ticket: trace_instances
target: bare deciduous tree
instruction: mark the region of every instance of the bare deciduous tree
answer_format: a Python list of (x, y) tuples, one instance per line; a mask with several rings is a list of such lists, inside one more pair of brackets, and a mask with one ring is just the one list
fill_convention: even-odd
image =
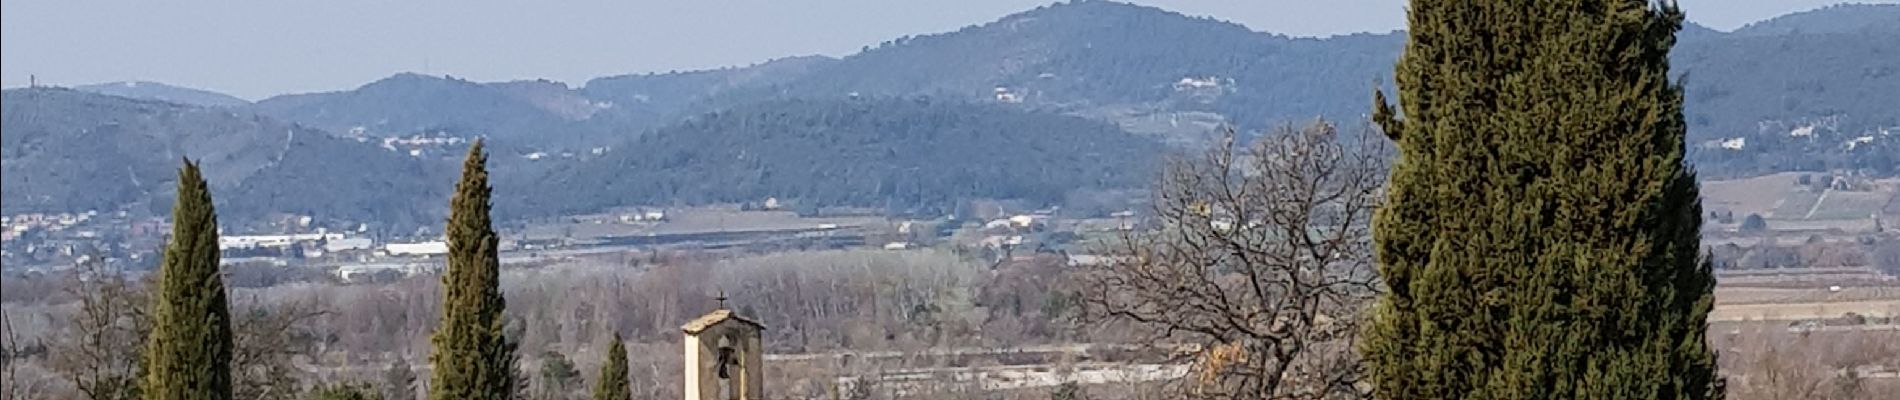
[(0, 400), (20, 400), (36, 398), (40, 395), (33, 384), (20, 376), (22, 360), (21, 344), (11, 318), (6, 312), (0, 312)]
[(1369, 220), (1379, 199), (1388, 154), (1384, 140), (1367, 130), (1343, 139), (1332, 125), (1320, 120), (1309, 127), (1276, 129), (1244, 149), (1235, 147), (1235, 131), (1227, 128), (1224, 141), (1201, 157), (1172, 159), (1154, 188), (1154, 229), (1127, 232), (1105, 248), (1108, 262), (1088, 266), (1077, 283), (1085, 322), (1097, 324), (1129, 324), (1150, 329), (1155, 341), (1186, 341), (1195, 366), (1182, 388), (1192, 398), (1325, 399), (1366, 397), (1353, 345), (1360, 311), (1378, 288), (1371, 266)]
[(300, 358), (312, 356), (320, 340), (312, 334), (312, 321), (326, 313), (315, 305), (299, 302), (290, 302), (279, 304), (263, 304), (252, 298), (249, 305), (233, 314), (233, 344), (232, 367), (234, 396), (243, 399), (296, 399), (304, 393), (305, 371), (297, 367)]
[[(129, 279), (121, 272), (99, 263), (79, 263), (65, 281), (64, 292), (76, 301), (76, 308), (62, 335), (51, 340), (50, 367), (73, 385), (84, 398), (94, 400), (126, 400), (140, 398), (139, 386), (144, 345), (152, 325), (147, 310), (151, 303), (143, 284)], [(296, 365), (298, 358), (314, 355), (319, 338), (315, 337), (312, 322), (324, 312), (312, 304), (297, 302), (267, 305), (252, 299), (234, 317), (233, 375), (237, 397), (247, 399), (293, 399), (303, 395), (305, 372)]]
[(125, 274), (100, 262), (81, 262), (68, 277), (65, 292), (77, 301), (77, 309), (72, 318), (65, 340), (55, 340), (51, 363), (52, 368), (68, 379), (87, 400), (128, 400), (140, 398), (138, 386), (142, 375), (141, 356), (146, 335), (151, 331), (151, 321), (144, 311), (150, 301), (139, 284), (128, 279)]
[(1900, 332), (1869, 326), (1844, 325), (1812, 332), (1782, 328), (1781, 324), (1764, 322), (1736, 328), (1718, 343), (1725, 349), (1721, 359), (1729, 379), (1729, 398), (1746, 400), (1833, 399), (1845, 400), (1888, 399), (1900, 385), (1867, 375), (1884, 373), (1900, 368)]

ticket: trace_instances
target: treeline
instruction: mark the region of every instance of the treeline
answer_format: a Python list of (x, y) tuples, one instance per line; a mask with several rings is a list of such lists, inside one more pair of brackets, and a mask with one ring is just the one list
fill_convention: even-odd
[[(293, 324), (309, 316), (268, 317), (279, 310), (257, 309), (248, 315), (232, 313), (231, 296), (221, 271), (218, 219), (210, 190), (199, 164), (186, 159), (178, 175), (172, 215), (173, 231), (149, 289), (150, 306), (142, 306), (125, 281), (98, 287), (124, 296), (92, 297), (93, 293), (80, 293), (85, 300), (78, 326), (90, 335), (81, 339), (75, 350), (95, 356), (77, 361), (80, 371), (70, 378), (78, 390), (91, 399), (195, 400), (305, 398), (331, 400), (383, 398), (386, 394), (355, 382), (324, 382), (307, 386), (295, 377), (294, 345), (311, 341), (289, 339)], [(491, 190), (481, 141), (471, 146), (452, 200), (446, 229), (450, 250), (443, 278), (440, 320), (430, 340), (428, 394), (431, 399), (516, 399), (526, 387), (517, 376), (519, 328), (505, 325), (506, 302), (501, 293), (497, 237), (490, 217)], [(23, 387), (14, 367), (25, 347), (11, 333), (17, 328), (7, 319), (5, 397), (9, 400)], [(606, 376), (596, 388), (598, 399), (625, 400), (629, 395), (625, 377)], [(605, 361), (608, 373), (626, 374), (624, 349), (617, 339), (607, 347), (623, 359)], [(123, 347), (127, 341), (144, 343), (136, 350)], [(248, 326), (249, 335), (238, 335), (238, 326)], [(79, 277), (82, 281), (108, 279), (103, 276)], [(398, 387), (387, 393), (405, 399)]]

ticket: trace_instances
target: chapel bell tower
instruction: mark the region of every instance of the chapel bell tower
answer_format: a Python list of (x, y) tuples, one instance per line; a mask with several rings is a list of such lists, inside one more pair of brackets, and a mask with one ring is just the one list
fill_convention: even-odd
[(722, 295), (719, 308), (680, 327), (684, 334), (684, 400), (765, 400), (763, 374), (763, 350), (760, 339), (764, 326), (755, 321), (741, 316), (726, 307)]

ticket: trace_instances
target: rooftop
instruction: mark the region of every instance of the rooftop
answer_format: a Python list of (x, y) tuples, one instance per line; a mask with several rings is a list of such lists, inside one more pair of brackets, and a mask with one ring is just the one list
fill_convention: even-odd
[(697, 334), (722, 322), (729, 320), (733, 320), (753, 326), (760, 330), (764, 330), (765, 326), (751, 319), (740, 316), (731, 310), (722, 307), (699, 317), (689, 322), (680, 328), (687, 334)]

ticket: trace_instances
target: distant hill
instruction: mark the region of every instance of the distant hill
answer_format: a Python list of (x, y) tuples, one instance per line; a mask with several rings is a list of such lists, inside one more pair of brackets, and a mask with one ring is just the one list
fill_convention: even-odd
[(631, 204), (692, 204), (757, 201), (773, 197), (819, 205), (885, 207), (900, 211), (940, 211), (959, 198), (1017, 198), (1055, 202), (1074, 189), (1134, 187), (1146, 182), (1152, 161), (1161, 152), (1158, 144), (1096, 121), (994, 106), (921, 99), (864, 99), (850, 100), (786, 100), (751, 104), (699, 116), (657, 131), (600, 159), (569, 164), (537, 182), (533, 189), (500, 196), (513, 198), (509, 208), (544, 214), (586, 211)]
[(229, 95), (205, 90), (188, 88), (147, 81), (125, 81), (76, 86), (72, 89), (86, 92), (138, 99), (154, 100), (182, 104), (212, 107), (238, 107), (248, 105), (249, 101)]
[(1241, 25), (1207, 18), (1191, 17), (1151, 7), (1110, 2), (1092, 1), (1045, 6), (953, 32), (902, 38), (884, 42), (775, 90), (795, 96), (834, 98), (854, 93), (867, 96), (930, 95), (970, 101), (1012, 102), (1082, 112), (1109, 107), (1156, 111), (1215, 111), (1245, 126), (1262, 127), (1274, 122), (1326, 116), (1353, 118), (1365, 112), (1371, 89), (1387, 77), (1403, 39), (1392, 35), (1354, 35), (1324, 39), (1296, 38), (1252, 31)]
[[(848, 93), (887, 95), (932, 95), (976, 101), (1021, 101), (1023, 105), (1097, 117), (1131, 127), (1143, 119), (1183, 120), (1181, 112), (1207, 111), (1250, 130), (1319, 116), (1348, 121), (1364, 117), (1374, 85), (1389, 85), (1392, 66), (1402, 47), (1405, 33), (1351, 35), (1321, 39), (1287, 37), (1250, 31), (1239, 25), (1136, 5), (1093, 1), (1047, 6), (949, 33), (896, 39), (839, 61), (836, 65), (780, 88), (776, 92), (822, 98)], [(1900, 13), (1896, 5), (1846, 5), (1784, 16), (1726, 34), (1689, 23), (1673, 56), (1675, 72), (1684, 77), (1691, 140), (1706, 148), (1695, 152), (1700, 171), (1706, 176), (1738, 176), (1799, 169), (1853, 168), (1881, 174), (1900, 174), (1895, 148), (1900, 148), (1900, 101)], [(1720, 146), (1720, 141), (1745, 137), (1753, 143), (1741, 156)], [(1802, 127), (1817, 127), (1813, 136), (1790, 136)]]
[(514, 145), (531, 146), (536, 143), (563, 143), (577, 140), (591, 131), (578, 122), (601, 110), (592, 101), (572, 94), (570, 89), (557, 83), (532, 81), (487, 84), (452, 78), (402, 73), (347, 91), (277, 96), (260, 101), (251, 109), (263, 114), (345, 135), (363, 135), (373, 137), (407, 136), (422, 133), (446, 132), (466, 138), (487, 137)]
[(1809, 11), (1799, 12), (1749, 24), (1734, 31), (1733, 34), (1744, 36), (1769, 36), (1799, 34), (1825, 34), (1854, 33), (1867, 31), (1888, 32), (1900, 32), (1900, 4), (1840, 4)]
[(1900, 103), (1900, 5), (1847, 5), (1787, 16), (1744, 27), (1733, 34), (1680, 43), (1671, 56), (1677, 71), (1683, 74), (1686, 91), (1685, 108), (1699, 170), (1710, 176), (1747, 176), (1773, 172), (1854, 169), (1885, 175), (1900, 175)]
[(836, 59), (820, 56), (805, 56), (778, 59), (750, 66), (659, 74), (624, 75), (598, 78), (588, 81), (580, 91), (587, 97), (610, 102), (621, 108), (642, 110), (649, 115), (662, 116), (689, 110), (695, 105), (728, 91), (772, 87), (802, 79), (814, 72), (824, 70), (836, 63)]
[[(500, 214), (545, 214), (625, 204), (684, 204), (757, 200), (771, 195), (820, 203), (923, 210), (960, 197), (1015, 197), (1048, 201), (1077, 188), (1138, 186), (1146, 177), (1148, 160), (1167, 145), (1200, 145), (1220, 123), (1256, 132), (1272, 125), (1324, 117), (1349, 123), (1365, 117), (1374, 86), (1390, 86), (1391, 69), (1405, 42), (1404, 32), (1303, 39), (1253, 31), (1235, 24), (1123, 3), (1088, 1), (1045, 6), (951, 32), (893, 39), (842, 58), (798, 57), (714, 70), (602, 77), (577, 88), (546, 80), (485, 83), (403, 73), (349, 90), (273, 97), (250, 105), (203, 108), (47, 89), (7, 92), (7, 208), (104, 208), (145, 197), (170, 174), (180, 152), (207, 153), (215, 184), (263, 197), (244, 204), (343, 215), (428, 221), (452, 172), (454, 149), (381, 147), (380, 138), (421, 134), (491, 139)], [(1787, 171), (1848, 169), (1900, 176), (1900, 77), (1900, 23), (1891, 23), (1899, 6), (1852, 4), (1793, 14), (1725, 33), (1688, 23), (1682, 32), (1671, 63), (1685, 87), (1691, 154), (1701, 177), (1721, 178)], [(85, 160), (127, 159), (122, 173)], [(320, 194), (286, 182), (338, 187)], [(108, 93), (125, 88), (101, 85), (87, 89)], [(284, 141), (306, 151), (283, 153)]]
[[(1239, 25), (1211, 19), (1190, 17), (1151, 7), (1100, 1), (1050, 5), (952, 32), (894, 39), (774, 85), (725, 90), (703, 105), (715, 109), (765, 98), (837, 99), (852, 96), (929, 96), (1085, 116), (1115, 123), (1134, 131), (1152, 130), (1161, 121), (1166, 135), (1193, 135), (1215, 123), (1233, 123), (1249, 130), (1319, 117), (1350, 121), (1364, 117), (1373, 86), (1390, 86), (1391, 68), (1403, 45), (1405, 33), (1347, 35), (1322, 39), (1289, 37), (1251, 31)], [(1692, 142), (1700, 146), (1695, 159), (1705, 176), (1739, 176), (1801, 168), (1850, 168), (1900, 175), (1887, 152), (1900, 137), (1878, 133), (1900, 129), (1900, 79), (1889, 79), (1900, 67), (1900, 5), (1843, 5), (1776, 18), (1728, 33), (1686, 23), (1674, 56), (1674, 70), (1685, 79)], [(1719, 141), (1745, 137), (1757, 144), (1741, 154), (1721, 148)], [(1799, 137), (1801, 146), (1776, 144), (1790, 140), (1788, 133), (1803, 126), (1820, 126), (1815, 137)]]
[[(1303, 39), (1259, 32), (1226, 21), (1188, 16), (1152, 7), (1104, 1), (1082, 1), (1044, 6), (952, 32), (895, 38), (844, 58), (792, 57), (745, 67), (598, 78), (575, 90), (550, 82), (480, 83), (404, 74), (343, 92), (275, 97), (256, 106), (265, 114), (341, 133), (360, 126), (373, 135), (396, 135), (431, 129), (465, 137), (488, 135), (511, 149), (563, 149), (575, 151), (618, 146), (646, 132), (697, 114), (779, 99), (839, 100), (854, 97), (930, 97), (1093, 118), (1177, 144), (1197, 144), (1218, 124), (1235, 124), (1248, 131), (1320, 117), (1349, 121), (1365, 117), (1374, 86), (1390, 87), (1391, 69), (1405, 41), (1404, 32)], [(1690, 23), (1684, 27), (1675, 56), (1674, 70), (1686, 76), (1692, 140), (1698, 143), (1761, 135), (1825, 119), (1831, 150), (1761, 146), (1778, 158), (1845, 159), (1840, 165), (1885, 165), (1862, 154), (1846, 153), (1844, 144), (1885, 128), (1900, 128), (1900, 97), (1886, 78), (1894, 68), (1897, 5), (1845, 5), (1792, 14), (1725, 33)], [(1703, 174), (1739, 175), (1776, 171), (1787, 163), (1708, 162)], [(1699, 151), (1697, 161), (1739, 160), (1731, 155)]]
[(368, 144), (234, 110), (124, 98), (56, 88), (7, 89), (0, 105), (0, 182), (4, 182), (3, 206), (7, 213), (128, 209), (162, 215), (170, 204), (178, 161), (185, 156), (202, 162), (223, 217), (232, 222), (251, 220), (273, 212), (323, 216), (331, 220), (407, 222), (430, 220), (439, 207), (421, 208), (417, 200), (445, 193), (449, 180), (432, 177), (424, 162)]

